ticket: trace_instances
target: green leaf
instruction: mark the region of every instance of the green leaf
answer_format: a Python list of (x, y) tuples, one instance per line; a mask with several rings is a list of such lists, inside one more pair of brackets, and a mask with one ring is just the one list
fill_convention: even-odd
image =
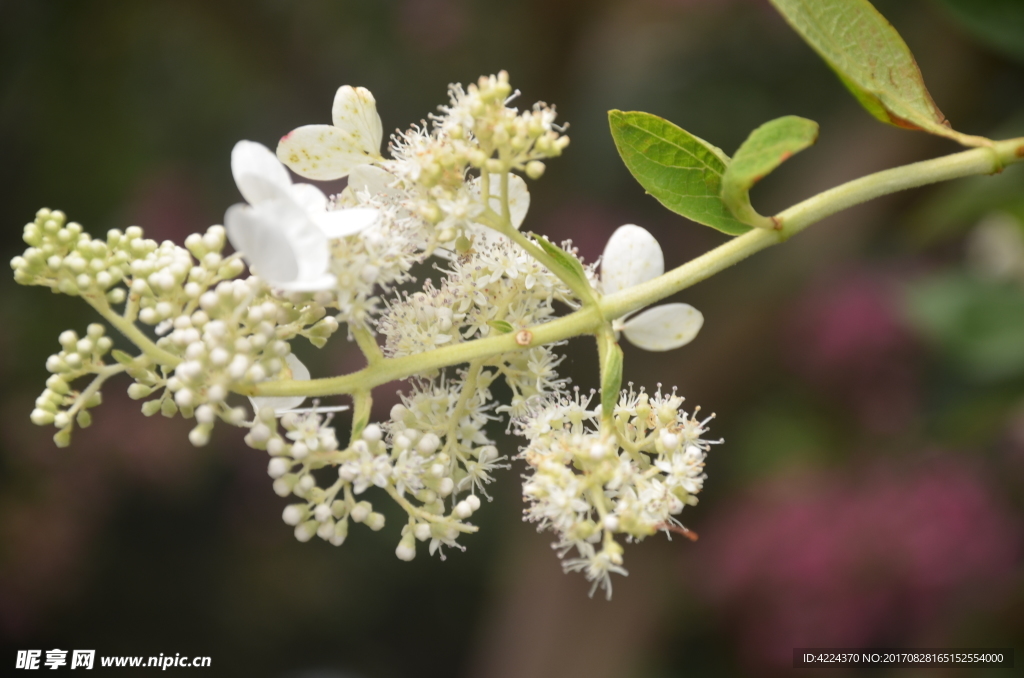
[(512, 332), (514, 328), (511, 324), (503, 320), (490, 320), (485, 324), (502, 334), (507, 334)]
[(611, 132), (619, 153), (628, 169), (645, 190), (670, 210), (692, 220), (732, 235), (738, 235), (749, 231), (750, 227), (735, 218), (720, 197), (722, 179), (730, 160), (721, 150), (660, 117), (648, 113), (611, 110), (609, 114)]
[(748, 192), (755, 184), (790, 157), (815, 143), (818, 136), (818, 123), (796, 116), (786, 116), (767, 122), (754, 130), (736, 152), (723, 177), (722, 196), (725, 203), (737, 218), (753, 226), (772, 228), (776, 225), (773, 219), (759, 215), (750, 205)]
[(868, 0), (770, 0), (788, 22), (837, 74), (843, 83), (866, 109), (879, 120), (896, 126), (925, 131), (969, 145), (984, 144), (986, 140), (961, 134), (953, 130), (927, 90), (920, 70), (911, 52), (897, 31), (875, 8)]
[(601, 392), (602, 414), (605, 419), (612, 419), (614, 408), (619, 398), (622, 379), (623, 365), (623, 352), (619, 344), (610, 340), (605, 348), (605, 355), (602, 360), (602, 377)]
[(576, 257), (550, 242), (546, 237), (531, 232), (528, 234), (555, 262), (564, 271), (581, 281), (584, 285), (588, 285), (584, 268), (581, 263)]

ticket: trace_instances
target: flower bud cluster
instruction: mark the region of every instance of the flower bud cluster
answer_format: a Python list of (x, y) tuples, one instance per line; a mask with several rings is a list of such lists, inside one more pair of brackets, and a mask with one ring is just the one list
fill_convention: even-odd
[[(349, 451), (339, 452), (339, 444), (330, 417), (314, 409), (307, 412), (287, 412), (280, 417), (273, 407), (262, 407), (259, 411), (244, 441), (253, 448), (266, 450), (270, 456), (267, 473), (274, 479), (273, 491), (281, 497), (295, 496), (303, 501), (285, 507), (282, 517), (285, 523), (294, 527), (295, 538), (304, 543), (316, 536), (335, 545), (341, 545), (347, 537), (350, 519), (357, 523), (364, 523), (375, 531), (384, 528), (385, 516), (372, 510), (372, 505), (367, 501), (356, 502), (352, 497), (350, 484), (339, 479), (326, 488), (319, 486), (314, 472), (328, 466), (338, 466)], [(338, 494), (344, 488), (343, 498), (339, 499)]]
[(15, 279), (19, 284), (47, 286), (56, 291), (73, 296), (84, 294), (108, 294), (110, 303), (119, 303), (125, 299), (124, 289), (112, 289), (129, 275), (128, 267), (132, 260), (147, 253), (148, 246), (133, 230), (130, 238), (116, 230), (109, 231), (106, 241), (92, 239), (77, 222), (67, 222), (63, 212), (44, 208), (37, 212), (35, 220), (24, 227), (23, 239), (29, 246), (24, 253), (11, 261)]
[(398, 178), (399, 185), (413, 193), (414, 197), (408, 204), (408, 208), (437, 229), (437, 241), (450, 244), (472, 228), (489, 206), (481, 197), (480, 186), (466, 179), (472, 170), (487, 178), (491, 193), (498, 194), (498, 183), (512, 171), (524, 173), (532, 179), (538, 179), (544, 172), (543, 159), (559, 156), (570, 140), (554, 122), (555, 110), (543, 103), (535, 104), (532, 110), (521, 112), (507, 105), (512, 93), (507, 73), (503, 71), (496, 76), (485, 76), (466, 88), (456, 84), (449, 86), (450, 105), (440, 107), (441, 114), (431, 116), (434, 123), (429, 127), (424, 123), (392, 137), (391, 150), (393, 160), (383, 162), (382, 166)]
[[(221, 281), (215, 288), (200, 295), (196, 311), (173, 318), (173, 330), (158, 344), (183, 358), (167, 381), (163, 407), (178, 407), (185, 417), (195, 416), (198, 424), (189, 436), (194, 445), (203, 445), (207, 443), (215, 420), (219, 418), (236, 425), (245, 420), (245, 411), (226, 405), (226, 396), (242, 387), (268, 380), (291, 378), (296, 366), (289, 342), (301, 333), (322, 346), (339, 325), (315, 299), (306, 298), (294, 301), (273, 296), (260, 279), (251, 276), (244, 280)], [(173, 405), (167, 403), (168, 396), (173, 397)]]
[(85, 336), (81, 337), (72, 330), (67, 330), (58, 337), (63, 350), (49, 357), (46, 363), (47, 370), (52, 373), (46, 382), (46, 387), (37, 400), (29, 419), (38, 426), (53, 425), (59, 430), (53, 437), (57, 445), (63, 447), (69, 445), (72, 428), (75, 424), (84, 429), (92, 423), (89, 409), (101, 404), (102, 398), (99, 388), (104, 378), (97, 377), (94, 386), (81, 393), (72, 389), (71, 383), (83, 376), (104, 374), (107, 367), (102, 358), (112, 349), (112, 340), (105, 335), (104, 325), (94, 323), (89, 325)]
[[(416, 554), (415, 541), (429, 541), (429, 553), (439, 553), (442, 546), (462, 548), (456, 541), (460, 533), (477, 529), (465, 522), (481, 505), (475, 493), (458, 500), (458, 493), (479, 487), (492, 480), (490, 472), (503, 466), (496, 449), (481, 431), (488, 418), (477, 403), (468, 400), (460, 425), (453, 426), (459, 383), (441, 392), (426, 382), (392, 410), (392, 420), (383, 428), (376, 424), (367, 424), (347, 448), (341, 451), (329, 418), (315, 408), (307, 412), (286, 412), (279, 421), (273, 408), (261, 408), (245, 440), (253, 448), (266, 450), (271, 457), (267, 472), (274, 480), (274, 492), (283, 497), (293, 495), (303, 500), (286, 508), (282, 519), (294, 527), (297, 540), (306, 542), (315, 535), (337, 546), (344, 542), (348, 532), (348, 519), (379, 531), (384, 525), (384, 515), (373, 510), (372, 502), (359, 498), (373, 486), (387, 491), (410, 515), (396, 553), (402, 560), (412, 560)], [(327, 487), (319, 486), (316, 472), (327, 467), (337, 468), (337, 479)]]
[(521, 112), (507, 105), (518, 93), (513, 94), (507, 72), (501, 71), (498, 75), (481, 76), (476, 83), (464, 88), (456, 83), (449, 87), (450, 105), (440, 107), (441, 115), (432, 116), (442, 136), (451, 140), (453, 146), (466, 154), (472, 167), (497, 174), (513, 170), (524, 172), (533, 179), (538, 179), (544, 172), (543, 160), (559, 156), (569, 143), (569, 139), (555, 123), (556, 114), (554, 108), (541, 102), (535, 103), (531, 110)]
[[(189, 436), (195, 445), (206, 445), (217, 417), (236, 425), (247, 419), (244, 410), (226, 405), (227, 395), (239, 387), (289, 375), (290, 340), (301, 334), (320, 347), (339, 326), (316, 299), (304, 294), (293, 300), (275, 296), (259, 278), (234, 279), (245, 267), (239, 256), (222, 257), (226, 234), (220, 225), (188, 237), (185, 248), (144, 238), (140, 227), (109, 231), (106, 241), (93, 240), (74, 222), (66, 223), (63, 213), (43, 209), (25, 229), (26, 253), (12, 261), (16, 279), (24, 284), (43, 285), (68, 294), (84, 296), (98, 307), (114, 313), (108, 304), (125, 302), (122, 320), (156, 326), (157, 347), (176, 360), (176, 364), (160, 367), (152, 356), (115, 353), (115, 358), (135, 381), (129, 388), (130, 397), (141, 400), (159, 391), (159, 397), (143, 402), (143, 414), (195, 417), (198, 423)], [(98, 383), (85, 399), (70, 391), (70, 382), (87, 374), (101, 374), (105, 368), (101, 358), (112, 346), (101, 325), (96, 324), (80, 339), (71, 331), (60, 335), (63, 350), (47, 360), (47, 369), (54, 373), (32, 416), (34, 422), (58, 426), (58, 444), (69, 442), (72, 419), (84, 427), (91, 420), (87, 409), (99, 403)]]
[(610, 572), (623, 573), (622, 546), (614, 538), (622, 534), (627, 541), (640, 540), (659, 531), (688, 533), (676, 517), (686, 505), (695, 505), (705, 477), (703, 470), (707, 450), (715, 441), (704, 440), (710, 418), (698, 420), (699, 407), (691, 414), (682, 409), (683, 399), (672, 392), (663, 394), (660, 388), (652, 395), (630, 388), (622, 393), (612, 421), (600, 426), (598, 410), (588, 409), (590, 398), (577, 394), (546, 404), (518, 420), (518, 429), (530, 441), (519, 455), (529, 464), (531, 473), (525, 477), (524, 496), (529, 504), (523, 518), (559, 535), (556, 546), (563, 556), (575, 548), (578, 557), (563, 561), (566, 571), (583, 571), (595, 588), (602, 587), (611, 595)]
[(221, 280), (233, 279), (244, 271), (243, 263), (238, 256), (224, 258), (221, 253), (225, 243), (224, 228), (214, 225), (204, 235), (192, 234), (186, 241), (186, 248), (179, 247), (168, 241), (158, 244), (152, 240), (141, 240), (141, 229), (127, 229), (126, 236), (138, 235), (138, 239), (145, 243), (146, 256), (133, 260), (130, 265), (129, 301), (138, 303), (138, 320), (147, 325), (157, 325), (157, 334), (165, 334), (171, 329), (174, 319), (195, 308), (201, 295)]

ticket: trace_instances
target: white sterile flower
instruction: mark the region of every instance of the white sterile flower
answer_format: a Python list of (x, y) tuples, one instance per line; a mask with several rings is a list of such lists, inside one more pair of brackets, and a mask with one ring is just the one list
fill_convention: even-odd
[[(519, 176), (513, 173), (508, 174), (508, 198), (511, 224), (517, 231), (523, 222), (528, 211), (530, 203), (530, 196), (526, 182)], [(501, 214), (501, 188), (498, 176), (492, 176), (489, 183), (490, 189), (489, 207), (497, 213)], [(469, 182), (470, 190), (476, 200), (481, 200), (480, 178), (478, 177)]]
[(388, 197), (401, 199), (406, 192), (396, 186), (397, 177), (391, 173), (374, 165), (364, 164), (353, 168), (348, 176), (348, 186), (346, 190), (356, 194), (367, 193), (372, 196), (383, 195)]
[(287, 198), (300, 207), (327, 238), (334, 239), (345, 237), (360, 232), (375, 222), (378, 217), (377, 211), (369, 208), (329, 209), (329, 200), (320, 189), (310, 184), (293, 183), (286, 168), (268, 148), (256, 142), (242, 140), (232, 150), (232, 173), (239, 191), (250, 205), (255, 207), (263, 203)]
[(382, 123), (377, 112), (373, 95), (366, 88), (346, 86), (337, 89), (332, 110), (333, 125), (305, 125), (294, 130), (281, 139), (277, 148), (277, 157), (300, 176), (316, 180), (332, 180), (345, 177), (354, 167), (380, 160), (380, 150), (383, 134)]
[[(249, 399), (257, 415), (263, 407), (272, 407), (277, 415), (293, 410), (299, 406), (305, 400), (305, 396), (295, 396), (291, 397), (250, 397)], [(301, 381), (309, 380), (311, 375), (307, 367), (293, 354), (289, 353), (285, 358), (287, 368), (290, 372), (290, 379)], [(282, 374), (280, 378), (287, 378), (289, 374)]]
[(238, 204), (229, 208), (225, 216), (225, 225), (229, 239), (258, 275), (273, 286), (290, 291), (314, 291), (327, 290), (336, 286), (336, 277), (328, 271), (330, 261), (329, 240), (311, 221), (301, 208), (289, 199), (282, 198), (264, 202), (254, 207)]
[[(604, 251), (601, 267), (601, 290), (603, 294), (612, 294), (655, 278), (664, 273), (664, 257), (659, 244), (649, 232), (639, 226), (628, 224), (618, 228), (609, 240)], [(695, 338), (703, 323), (703, 315), (689, 304), (672, 303), (655, 307), (615, 321), (614, 328), (622, 332), (631, 343), (646, 350), (655, 351), (667, 351), (683, 346)]]
[(293, 184), (286, 169), (267, 148), (255, 142), (241, 141), (232, 150), (232, 172), (239, 190), (250, 204), (237, 204), (229, 208), (225, 216), (225, 225), (230, 241), (262, 278), (274, 286), (291, 291), (317, 291), (331, 289), (337, 285), (336, 277), (329, 272), (330, 256), (329, 239), (340, 238), (360, 232), (377, 220), (377, 210), (363, 208), (329, 210), (326, 196), (313, 185)]

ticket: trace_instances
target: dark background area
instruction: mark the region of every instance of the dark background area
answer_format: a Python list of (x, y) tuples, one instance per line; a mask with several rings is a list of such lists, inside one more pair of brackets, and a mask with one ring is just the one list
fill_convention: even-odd
[[(614, 600), (589, 599), (583, 577), (563, 574), (547, 536), (520, 522), (519, 465), (501, 474), (465, 553), (404, 563), (394, 558), (395, 520), (379, 534), (357, 528), (342, 547), (297, 543), (279, 515), (286, 502), (272, 493), (264, 455), (242, 446), (240, 433), (221, 427), (209, 447), (193, 449), (182, 420), (147, 419), (113, 382), (91, 426), (63, 450), (27, 418), (61, 331), (95, 321), (83, 303), (0, 278), (0, 660), (13, 663), (16, 649), (96, 649), (99, 655), (209, 654), (214, 676), (333, 676), (627, 677), (789, 675), (792, 647), (1009, 647), (1024, 637), (1024, 238), (1024, 174), (1013, 167), (1001, 175), (911, 191), (854, 208), (674, 298), (698, 306), (707, 320), (695, 342), (671, 354), (647, 354), (626, 345), (625, 379), (651, 389), (662, 382), (718, 416), (712, 430), (727, 441), (712, 451), (702, 502), (682, 515), (700, 541), (653, 539), (625, 548), (630, 577), (616, 579)], [(820, 143), (781, 168), (754, 191), (754, 207), (767, 214), (864, 173), (957, 151), (951, 142), (885, 126), (864, 113), (831, 73), (764, 0), (388, 0), (384, 1), (170, 0), (77, 2), (0, 0), (0, 247), (7, 259), (21, 252), (20, 230), (40, 206), (61, 209), (95, 235), (139, 223), (150, 237), (177, 241), (218, 221), (238, 197), (229, 172), (229, 151), (239, 138), (270, 145), (296, 125), (329, 122), (333, 93), (343, 83), (372, 90), (386, 129), (405, 128), (444, 103), (447, 83), (508, 69), (525, 105), (539, 99), (556, 103), (573, 143), (532, 188), (528, 229), (573, 241), (591, 262), (617, 225), (640, 223), (662, 242), (668, 267), (678, 265), (724, 241), (724, 236), (665, 211), (633, 181), (617, 156), (605, 123), (608, 108), (655, 112), (730, 152), (761, 122), (790, 113), (819, 121)], [(913, 49), (938, 105), (962, 132), (1000, 137), (1024, 134), (1024, 3), (1009, 0), (877, 2)], [(570, 345), (566, 371), (584, 389), (597, 386), (595, 351), (581, 338)], [(994, 218), (1004, 225), (1001, 251), (1021, 256), (999, 271), (972, 243)], [(311, 363), (324, 375), (358, 367), (360, 360), (341, 334)], [(377, 417), (384, 417), (395, 397), (393, 384), (377, 390)], [(515, 454), (518, 440), (495, 427), (504, 454)], [(990, 675), (976, 670), (929, 669), (929, 676)]]

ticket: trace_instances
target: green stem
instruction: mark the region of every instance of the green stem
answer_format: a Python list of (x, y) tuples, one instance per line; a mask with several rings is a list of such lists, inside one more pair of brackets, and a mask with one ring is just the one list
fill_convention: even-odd
[(364, 325), (351, 325), (350, 329), (360, 349), (370, 366), (384, 359), (383, 354), (372, 332)]
[(368, 424), (372, 407), (372, 397), (370, 389), (361, 389), (353, 392), (353, 419), (349, 445), (361, 436), (363, 431)]
[[(593, 289), (585, 281), (581, 282), (575, 278), (566, 274), (563, 267), (528, 237), (513, 227), (511, 222), (508, 192), (509, 176), (508, 172), (503, 172), (500, 177), (500, 189), (501, 215), (494, 211), (490, 206), (489, 199), (486, 199), (485, 211), (481, 215), (481, 221), (498, 232), (509, 238), (554, 274), (585, 304), (592, 304), (596, 303)], [(484, 196), (489, 196), (490, 176), (488, 172), (481, 172), (481, 186)]]
[(508, 194), (509, 188), (509, 172), (506, 171), (501, 174), (500, 181), (500, 187), (502, 214), (502, 220), (511, 225), (511, 214)]
[(618, 318), (702, 281), (759, 251), (784, 241), (813, 224), (837, 212), (881, 196), (920, 186), (968, 176), (990, 174), (1000, 171), (1003, 166), (1024, 160), (1024, 137), (995, 143), (994, 147), (984, 147), (882, 171), (851, 181), (812, 197), (781, 212), (776, 217), (780, 230), (756, 229), (735, 238), (707, 253), (657, 278), (602, 299), (601, 306), (606, 318)]
[(614, 418), (614, 408), (618, 400), (622, 378), (622, 351), (615, 339), (615, 335), (610, 322), (602, 323), (595, 335), (599, 357), (601, 386), (600, 392), (602, 407), (601, 426), (603, 437), (607, 438), (614, 434), (615, 425)]
[[(347, 375), (303, 381), (284, 380), (263, 382), (253, 386), (239, 388), (238, 392), (245, 395), (293, 395), (322, 396), (351, 393), (359, 389), (370, 389), (391, 381), (403, 379), (416, 374), (523, 349), (517, 342), (515, 332), (459, 343), (413, 355), (385, 359), (376, 364)], [(601, 323), (600, 311), (595, 307), (587, 307), (569, 315), (532, 328), (532, 345), (548, 344), (573, 336), (592, 333)]]
[(572, 276), (565, 273), (564, 267), (522, 233), (509, 225), (506, 230), (500, 231), (525, 250), (558, 277), (584, 304), (591, 305), (597, 304), (594, 291), (586, 281), (581, 282)]
[[(443, 522), (449, 520), (447, 516), (433, 514), (414, 505), (409, 501), (391, 485), (388, 485), (384, 488), (393, 499), (397, 503), (410, 515), (426, 522)], [(453, 526), (459, 531), (465, 533), (475, 533), (480, 529), (476, 526), (463, 523), (453, 523)]]
[(68, 411), (68, 415), (72, 417), (76, 415), (79, 411), (85, 408), (86, 404), (93, 395), (99, 391), (103, 383), (111, 377), (124, 371), (125, 367), (119, 364), (109, 365), (101, 369), (90, 383), (77, 397), (73, 405)]
[[(779, 230), (754, 229), (655, 279), (601, 298), (595, 306), (587, 305), (574, 313), (531, 328), (532, 345), (542, 345), (598, 331), (602, 324), (647, 306), (708, 278), (761, 250), (784, 241), (827, 216), (880, 196), (924, 185), (968, 176), (989, 174), (999, 171), (1003, 166), (1024, 160), (1024, 137), (995, 143), (992, 147), (979, 148), (875, 173), (846, 183), (808, 199), (778, 214)], [(265, 382), (238, 391), (246, 395), (273, 396), (321, 396), (349, 393), (448, 366), (519, 350), (515, 335), (509, 334), (474, 340), (399, 358), (387, 358), (349, 375), (298, 382), (288, 381)], [(544, 253), (531, 243), (529, 252), (551, 268)], [(524, 239), (523, 235), (513, 229), (513, 233)]]
[(138, 347), (144, 354), (155, 362), (174, 367), (180, 362), (180, 358), (159, 347), (142, 332), (134, 323), (112, 310), (104, 295), (92, 296), (83, 295), (84, 299), (105, 319)]
[(465, 378), (461, 387), (459, 397), (455, 407), (449, 419), (447, 433), (445, 437), (445, 446), (443, 452), (450, 453), (449, 473), (453, 472), (459, 459), (464, 461), (458, 451), (458, 445), (457, 434), (461, 419), (465, 416), (469, 401), (476, 393), (476, 384), (484, 363), (484, 359), (478, 359), (471, 362), (467, 369)]

